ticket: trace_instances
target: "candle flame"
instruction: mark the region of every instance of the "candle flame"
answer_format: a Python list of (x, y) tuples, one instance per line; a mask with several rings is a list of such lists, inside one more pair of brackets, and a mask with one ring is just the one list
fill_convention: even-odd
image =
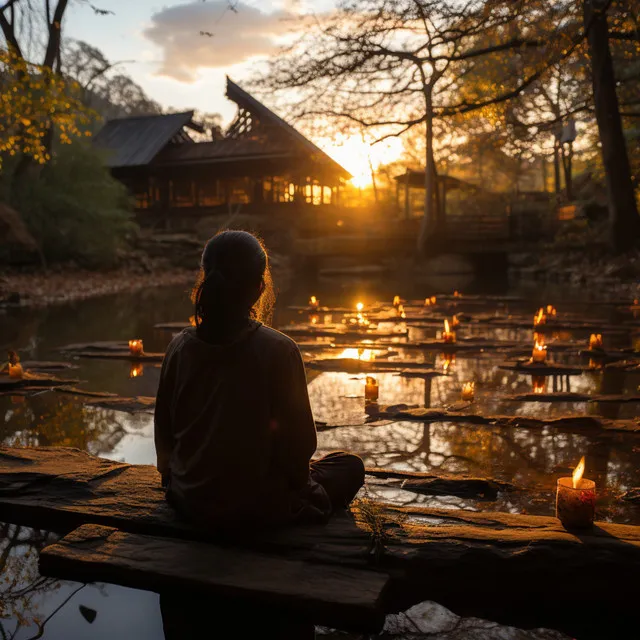
[(464, 383), (462, 389), (462, 400), (473, 400), (474, 396), (475, 388), (475, 382), (470, 381)]
[(132, 355), (139, 355), (143, 354), (143, 341), (140, 339), (129, 340), (129, 350)]
[(358, 302), (356, 305), (356, 309), (360, 314), (363, 310), (364, 308), (364, 306), (362, 302)]
[(377, 382), (376, 378), (375, 378), (371, 376), (367, 376), (366, 379), (366, 385), (374, 386), (378, 386), (378, 382)]
[(555, 307), (552, 305), (547, 305), (546, 311), (547, 315), (554, 316), (558, 315), (557, 314), (557, 311)]
[(462, 295), (456, 290), (455, 289), (453, 296), (455, 297), (459, 297)]
[(578, 464), (575, 468), (572, 475), (573, 488), (577, 489), (582, 479), (585, 469), (585, 457), (583, 456), (580, 460)]
[(399, 306), (401, 301), (400, 296), (396, 295), (393, 299), (393, 306), (397, 307)]
[(450, 333), (450, 327), (449, 323), (447, 319), (445, 319), (444, 322), (444, 330), (446, 334)]
[(193, 315), (189, 317), (189, 320), (190, 326), (195, 327), (196, 325), (196, 319), (195, 315)]
[(432, 305), (435, 305), (436, 303), (436, 296), (431, 296), (430, 300)]
[(459, 326), (460, 324), (460, 322), (457, 316), (455, 314), (452, 318), (452, 325), (454, 328)]
[(455, 364), (455, 354), (451, 354), (443, 353), (441, 357), (443, 361), (443, 372), (446, 374), (451, 367)]
[(315, 295), (312, 295), (309, 300), (309, 305), (312, 307), (317, 307), (318, 305), (318, 300)]

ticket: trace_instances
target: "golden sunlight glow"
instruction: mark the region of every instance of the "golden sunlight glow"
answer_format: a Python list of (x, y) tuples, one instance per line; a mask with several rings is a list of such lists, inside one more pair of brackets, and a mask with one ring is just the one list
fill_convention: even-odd
[(370, 361), (374, 359), (374, 355), (371, 349), (346, 348), (339, 354), (338, 358), (355, 359), (355, 360)]
[(585, 469), (585, 457), (583, 456), (574, 470), (572, 476), (573, 488), (577, 489), (582, 479)]
[(371, 167), (376, 170), (381, 166), (398, 160), (403, 151), (402, 142), (397, 138), (391, 138), (374, 145), (367, 144), (358, 133), (350, 135), (339, 135), (318, 140), (318, 146), (353, 175), (351, 182), (356, 188), (366, 188), (372, 184)]

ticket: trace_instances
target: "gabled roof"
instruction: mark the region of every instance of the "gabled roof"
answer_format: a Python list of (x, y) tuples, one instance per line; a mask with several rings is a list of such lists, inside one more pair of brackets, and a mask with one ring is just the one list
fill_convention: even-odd
[(162, 115), (140, 116), (109, 120), (99, 132), (92, 142), (95, 146), (109, 152), (106, 161), (107, 166), (111, 168), (143, 166), (149, 164), (155, 157), (184, 127), (197, 128), (192, 121), (194, 111)]
[(333, 169), (339, 172), (346, 178), (352, 178), (351, 174), (332, 158), (285, 121), (234, 82), (227, 76), (227, 81), (226, 96), (240, 107), (258, 116), (263, 124), (270, 124), (276, 126), (284, 133), (303, 146), (313, 157), (318, 162), (332, 165)]
[(222, 138), (211, 141), (194, 144), (170, 144), (157, 155), (155, 163), (162, 165), (187, 164), (205, 164), (221, 162), (252, 160), (266, 160), (276, 158), (295, 157), (291, 146), (282, 141), (269, 141), (246, 138)]

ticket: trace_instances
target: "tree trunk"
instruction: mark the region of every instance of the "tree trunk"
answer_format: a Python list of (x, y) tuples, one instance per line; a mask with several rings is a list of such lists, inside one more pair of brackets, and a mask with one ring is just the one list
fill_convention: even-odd
[(424, 215), (422, 220), (418, 243), (418, 251), (424, 251), (430, 238), (438, 231), (440, 226), (435, 208), (435, 191), (436, 187), (435, 172), (435, 165), (433, 151), (433, 109), (430, 95), (426, 95), (426, 147), (425, 192)]
[(613, 65), (609, 44), (609, 36), (606, 12), (601, 10), (602, 3), (597, 0), (584, 0), (584, 25), (586, 30), (592, 69), (592, 76), (595, 110), (602, 150), (609, 204), (610, 226), (610, 240), (615, 251), (624, 252), (636, 246), (640, 237), (640, 218), (637, 210), (630, 166), (619, 109)]

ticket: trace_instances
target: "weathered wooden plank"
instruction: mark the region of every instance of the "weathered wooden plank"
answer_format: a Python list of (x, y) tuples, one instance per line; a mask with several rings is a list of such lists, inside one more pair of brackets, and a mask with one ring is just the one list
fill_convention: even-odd
[(528, 393), (505, 397), (506, 400), (519, 401), (548, 403), (557, 402), (578, 402), (601, 403), (621, 403), (640, 402), (640, 394), (631, 394), (627, 395), (617, 394), (596, 394), (592, 395), (583, 393), (561, 392), (555, 393)]
[(498, 369), (523, 373), (534, 376), (573, 375), (580, 375), (589, 369), (588, 367), (564, 365), (551, 363), (545, 364), (539, 363), (519, 362), (517, 363), (500, 365)]
[[(557, 518), (422, 508), (405, 509), (380, 506), (367, 516), (366, 502), (355, 509), (356, 521), (345, 516), (332, 519), (327, 525), (299, 527), (267, 532), (246, 531), (234, 538), (236, 544), (284, 558), (359, 568), (370, 567), (372, 542), (383, 548), (378, 563), (392, 576), (391, 595), (386, 607), (397, 610), (424, 599), (433, 599), (465, 615), (483, 615), (500, 621), (507, 610), (514, 620), (528, 618), (534, 601), (538, 613), (561, 602), (563, 615), (582, 619), (584, 610), (595, 606), (615, 617), (635, 612), (636, 596), (634, 589), (602, 589), (602, 585), (634, 585), (640, 568), (640, 527), (599, 522), (592, 530), (579, 533), (565, 531)], [(77, 450), (52, 448), (16, 449), (0, 447), (0, 519), (52, 530), (67, 531), (87, 523), (116, 527), (127, 532), (194, 540), (211, 540), (211, 534), (182, 521), (166, 503), (156, 470), (149, 466), (135, 466), (97, 458)], [(371, 521), (383, 532), (383, 536), (371, 536)], [(398, 520), (397, 515), (410, 516), (409, 521)]]
[(159, 592), (168, 589), (190, 589), (212, 597), (241, 598), (294, 611), (309, 617), (315, 622), (341, 628), (378, 629), (383, 621), (383, 592), (389, 581), (389, 575), (380, 571), (325, 564), (312, 564), (303, 560), (289, 559), (244, 549), (224, 547), (207, 543), (128, 533), (100, 525), (84, 525), (41, 551), (39, 560), (40, 572), (46, 576), (83, 582), (101, 581)]
[(371, 403), (365, 408), (370, 421), (378, 421), (382, 420), (399, 421), (439, 422), (446, 421), (509, 427), (527, 427), (532, 428), (553, 427), (569, 431), (582, 432), (588, 431), (635, 432), (640, 432), (640, 419), (624, 420), (615, 420), (593, 415), (578, 415), (560, 416), (556, 418), (536, 418), (524, 416), (484, 415), (471, 412), (455, 411), (444, 409), (435, 409), (404, 405), (391, 405), (387, 406)]
[(80, 358), (87, 358), (111, 360), (122, 360), (132, 362), (162, 362), (165, 353), (144, 353), (136, 355), (132, 355), (129, 351), (122, 351), (110, 350), (102, 351), (95, 349), (97, 350), (77, 351), (72, 352), (74, 356)]

